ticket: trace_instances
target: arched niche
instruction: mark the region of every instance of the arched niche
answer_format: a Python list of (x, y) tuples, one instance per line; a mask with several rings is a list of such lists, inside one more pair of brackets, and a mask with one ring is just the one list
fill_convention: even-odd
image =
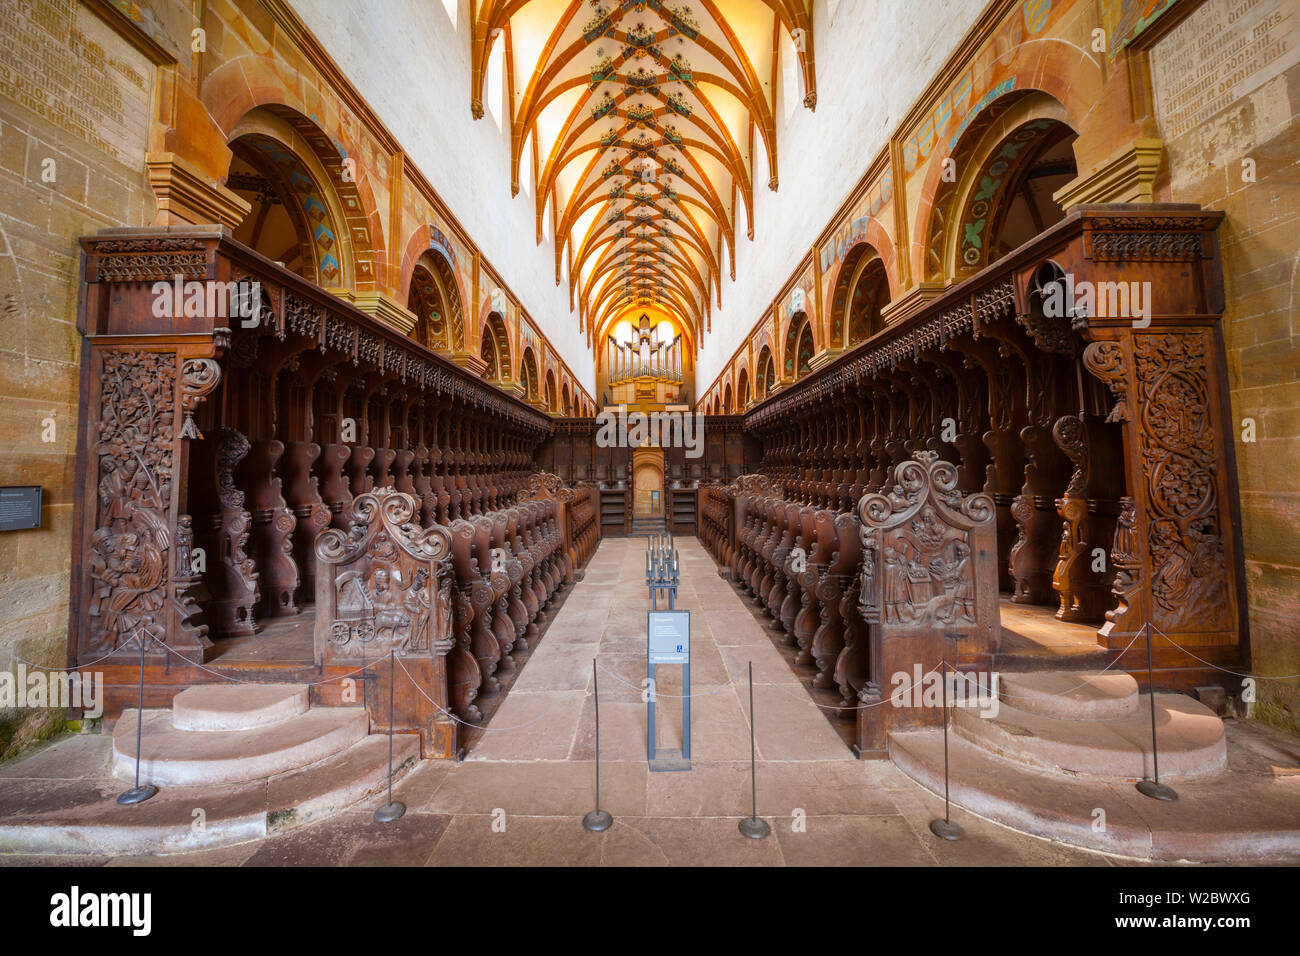
[(868, 243), (859, 243), (849, 251), (839, 271), (831, 302), (831, 343), (850, 348), (874, 334), (881, 326), (880, 311), (890, 300), (889, 281), (884, 262), (873, 246)]
[(411, 334), (416, 341), (437, 352), (450, 353), (462, 350), (465, 335), (462, 302), (452, 266), (440, 252), (431, 249), (422, 253), (413, 270), (407, 292), (407, 308), (416, 315), (416, 324)]
[(539, 383), (536, 359), (531, 348), (525, 347), (522, 355), (520, 367), (520, 380), (527, 401), (536, 401), (539, 396)]
[(499, 382), (510, 378), (511, 363), (509, 339), (504, 320), (498, 312), (491, 312), (485, 324), (480, 345), (480, 357), (486, 365), (482, 376), (486, 379)]
[(367, 291), (375, 290), (376, 237), (371, 235), (368, 206), (358, 190), (356, 165), (340, 154), (339, 148), (309, 117), (281, 104), (268, 104), (251, 109), (232, 126), (228, 142), (232, 155), (225, 186), (251, 203), (250, 212), (234, 231), (235, 238), (323, 287)]
[(936, 187), (926, 232), (924, 267), (926, 281), (958, 281), (976, 273), (1061, 220), (1066, 212), (1053, 198), (1053, 194), (1078, 176), (1073, 147), (1077, 134), (1066, 121), (1066, 109), (1055, 99), (1040, 91), (1023, 91), (1005, 95), (989, 106), (965, 133), (952, 155), (959, 174), (952, 183), (941, 180)]

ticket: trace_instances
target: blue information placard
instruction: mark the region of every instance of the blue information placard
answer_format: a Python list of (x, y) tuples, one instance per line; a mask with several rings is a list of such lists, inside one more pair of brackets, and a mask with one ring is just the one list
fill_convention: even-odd
[(670, 610), (668, 611), (650, 611), (648, 621), (648, 652), (650, 664), (689, 664), (690, 654), (689, 610)]
[[(647, 755), (650, 771), (677, 771), (690, 770), (690, 610), (649, 610), (647, 614), (647, 669), (651, 692), (647, 697)], [(656, 751), (656, 666), (664, 664), (680, 665), (682, 669), (681, 694), (682, 720), (682, 743), (680, 749)]]

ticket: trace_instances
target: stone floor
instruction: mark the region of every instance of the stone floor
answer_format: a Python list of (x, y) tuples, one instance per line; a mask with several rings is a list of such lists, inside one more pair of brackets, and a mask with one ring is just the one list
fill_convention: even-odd
[[(394, 795), (409, 807), (405, 818), (386, 826), (371, 819), (377, 799), (310, 826), (252, 843), (195, 853), (153, 858), (0, 855), (0, 865), (71, 863), (90, 865), (693, 865), (1127, 865), (1135, 861), (1093, 853), (1023, 835), (955, 809), (952, 817), (967, 830), (962, 842), (945, 843), (927, 828), (944, 804), (885, 761), (857, 761), (806, 692), (775, 645), (694, 538), (678, 538), (682, 570), (677, 606), (692, 611), (692, 770), (651, 774), (645, 762), (646, 705), (641, 701), (648, 599), (643, 584), (645, 539), (606, 539), (520, 674), (512, 690), (463, 763), (426, 762), (399, 782)], [(0, 780), (89, 774), (110, 741), (105, 737), (72, 737), (0, 768)], [(751, 810), (747, 672), (753, 662), (759, 811), (774, 827), (768, 839), (750, 840), (738, 834), (737, 823)], [(594, 772), (593, 657), (599, 668), (602, 806), (615, 816), (614, 826), (602, 835), (585, 832), (578, 821), (592, 807)], [(680, 736), (680, 685), (665, 666), (659, 672), (659, 746), (676, 747)]]

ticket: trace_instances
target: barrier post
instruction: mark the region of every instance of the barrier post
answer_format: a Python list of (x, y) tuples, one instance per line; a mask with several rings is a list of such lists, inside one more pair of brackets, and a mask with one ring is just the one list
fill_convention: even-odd
[(595, 711), (595, 809), (587, 813), (583, 818), (582, 824), (585, 829), (592, 832), (599, 832), (609, 829), (613, 821), (612, 814), (600, 808), (600, 782), (599, 711), (598, 682), (596, 658), (593, 658), (593, 696)]
[(121, 805), (133, 805), (146, 801), (158, 793), (158, 787), (152, 784), (141, 785), (140, 778), (142, 730), (144, 715), (143, 698), (146, 637), (143, 627), (137, 631), (137, 638), (140, 643), (139, 689), (138, 693), (136, 751), (134, 786), (117, 797), (117, 803)]
[(387, 789), (388, 799), (386, 805), (380, 807), (375, 810), (374, 817), (376, 822), (385, 823), (392, 822), (402, 817), (407, 809), (402, 802), (394, 802), (392, 798), (393, 754), (395, 679), (395, 650), (390, 648), (390, 697), (388, 739), (388, 774)]

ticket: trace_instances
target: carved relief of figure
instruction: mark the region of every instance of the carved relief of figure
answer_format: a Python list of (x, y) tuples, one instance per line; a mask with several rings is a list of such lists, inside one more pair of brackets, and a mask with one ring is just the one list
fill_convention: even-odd
[(903, 557), (892, 547), (886, 546), (884, 550), (884, 604), (883, 613), (885, 622), (902, 622), (909, 600), (908, 576)]
[(940, 619), (947, 623), (973, 623), (975, 619), (974, 608), (975, 597), (973, 576), (970, 566), (971, 548), (965, 541), (957, 540), (953, 544), (954, 560), (940, 566), (939, 575), (944, 584), (949, 605), (948, 612)]

